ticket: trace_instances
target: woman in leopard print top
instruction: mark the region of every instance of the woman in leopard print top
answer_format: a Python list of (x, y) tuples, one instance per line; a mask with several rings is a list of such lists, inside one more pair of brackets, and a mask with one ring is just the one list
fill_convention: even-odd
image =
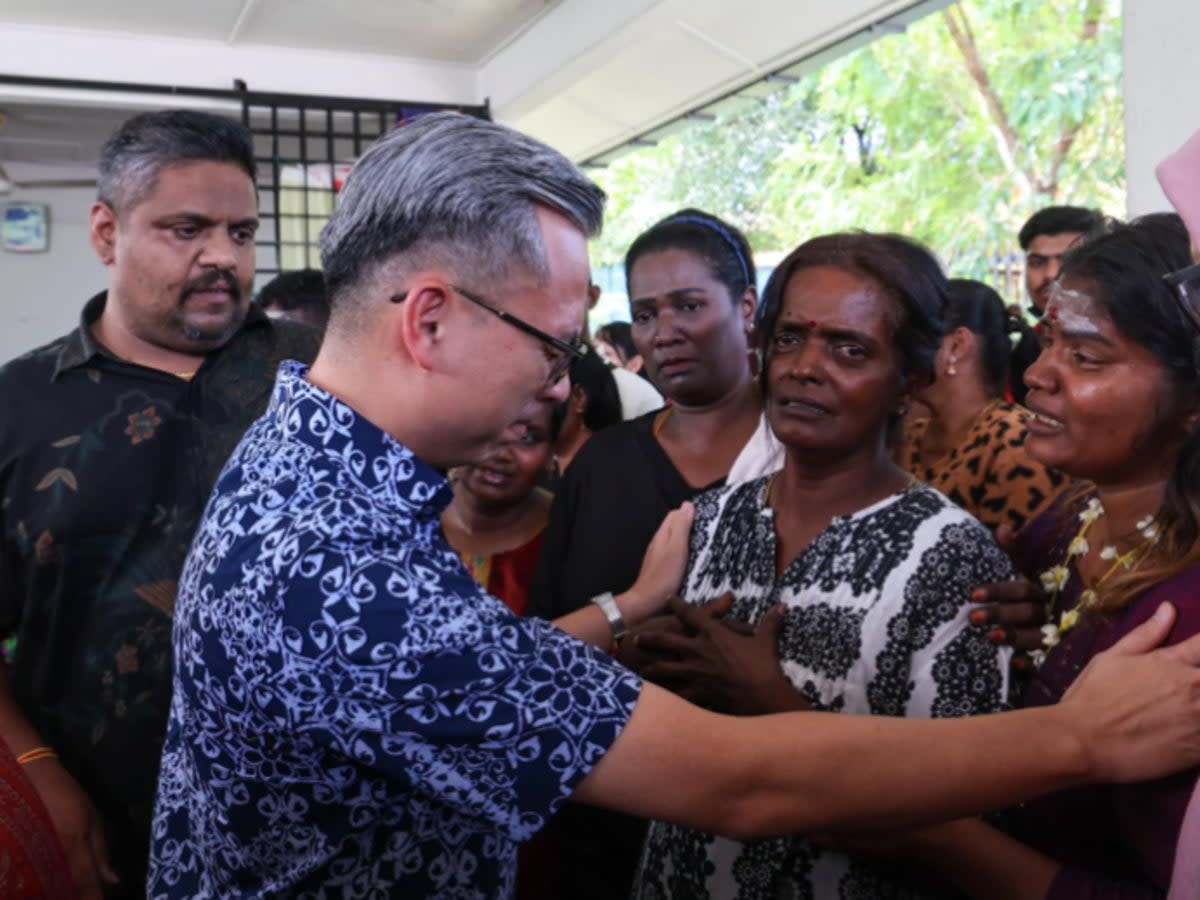
[(1004, 524), (1015, 532), (1046, 507), (1070, 482), (1065, 476), (1033, 460), (1024, 450), (1029, 411), (1004, 400), (1005, 385), (1011, 380), (1019, 381), (1024, 373), (1012, 370), (1010, 332), (1028, 327), (1009, 317), (1000, 296), (980, 282), (952, 279), (944, 319), (944, 337), (935, 362), (935, 380), (917, 395), (933, 415), (907, 422), (895, 460), (912, 475), (941, 492), (993, 530)]

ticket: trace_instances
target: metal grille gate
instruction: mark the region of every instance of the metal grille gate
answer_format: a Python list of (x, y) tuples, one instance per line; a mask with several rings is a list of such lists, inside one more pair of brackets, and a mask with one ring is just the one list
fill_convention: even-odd
[(373, 141), (392, 128), (426, 113), (450, 108), (479, 118), (489, 118), (488, 107), (450, 107), (434, 104), (261, 93), (242, 90), (242, 121), (253, 134), (259, 171), (258, 180), (261, 225), (257, 242), (259, 275), (269, 275), (302, 268), (320, 268), (317, 240), (320, 230), (331, 214), (336, 194), (350, 165)]

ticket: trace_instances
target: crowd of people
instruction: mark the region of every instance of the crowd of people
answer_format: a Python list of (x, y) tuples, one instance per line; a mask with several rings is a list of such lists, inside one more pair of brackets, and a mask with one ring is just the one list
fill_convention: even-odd
[(77, 329), (0, 367), (0, 637), (14, 638), (0, 672), (0, 896), (55, 897), (818, 898), (1200, 898), (1200, 658), (1200, 267), (1196, 263), (1200, 138), (1179, 154), (1165, 177), (1179, 211), (1122, 222), (1076, 206), (1041, 209), (1020, 230), (1030, 308), (1011, 307), (986, 283), (948, 278), (933, 250), (905, 236), (858, 231), (804, 237), (759, 290), (751, 245), (735, 225), (708, 211), (684, 208), (647, 228), (626, 251), (629, 320), (587, 335), (586, 311), (595, 301), (586, 243), (602, 226), (604, 193), (558, 152), (506, 127), (454, 114), (425, 115), (386, 134), (357, 161), (321, 238), (321, 270), (283, 274), (252, 298), (258, 221), (253, 142), (240, 124), (200, 112), (162, 111), (131, 118), (105, 146), (89, 235), (109, 284), (84, 304)]

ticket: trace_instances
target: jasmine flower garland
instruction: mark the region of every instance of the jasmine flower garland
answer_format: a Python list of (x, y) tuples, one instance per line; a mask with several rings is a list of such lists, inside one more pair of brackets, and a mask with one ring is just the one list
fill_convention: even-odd
[(1070, 564), (1072, 559), (1086, 556), (1091, 548), (1086, 536), (1092, 527), (1106, 512), (1098, 498), (1092, 497), (1079, 515), (1081, 526), (1069, 545), (1063, 562), (1048, 569), (1039, 575), (1040, 582), (1048, 597), (1046, 606), (1048, 623), (1042, 627), (1042, 649), (1031, 651), (1030, 656), (1035, 665), (1041, 666), (1050, 651), (1061, 642), (1063, 636), (1078, 624), (1083, 612), (1095, 605), (1099, 599), (1097, 591), (1116, 571), (1133, 569), (1157, 542), (1160, 535), (1160, 529), (1153, 516), (1148, 516), (1137, 523), (1137, 528), (1143, 539), (1142, 543), (1121, 555), (1113, 544), (1102, 546), (1099, 555), (1100, 559), (1113, 563), (1095, 583), (1093, 587), (1084, 589), (1077, 604), (1054, 621), (1054, 612), (1057, 600), (1071, 576)]

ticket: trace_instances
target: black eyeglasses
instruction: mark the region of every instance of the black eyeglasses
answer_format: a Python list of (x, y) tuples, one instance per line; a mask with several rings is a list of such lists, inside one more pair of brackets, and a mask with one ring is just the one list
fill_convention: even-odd
[[(560, 355), (553, 360), (552, 368), (547, 380), (547, 386), (552, 386), (560, 381), (567, 373), (572, 362), (584, 356), (586, 346), (581, 339), (577, 338), (574, 344), (568, 343), (541, 330), (512, 314), (496, 307), (482, 297), (453, 284), (447, 284), (449, 288), (464, 298), (510, 325), (558, 351)], [(403, 302), (407, 296), (406, 292), (390, 297), (391, 301), (395, 303)]]
[(1174, 289), (1174, 293), (1185, 313), (1196, 328), (1200, 332), (1200, 264), (1196, 264), (1163, 276), (1165, 281)]

